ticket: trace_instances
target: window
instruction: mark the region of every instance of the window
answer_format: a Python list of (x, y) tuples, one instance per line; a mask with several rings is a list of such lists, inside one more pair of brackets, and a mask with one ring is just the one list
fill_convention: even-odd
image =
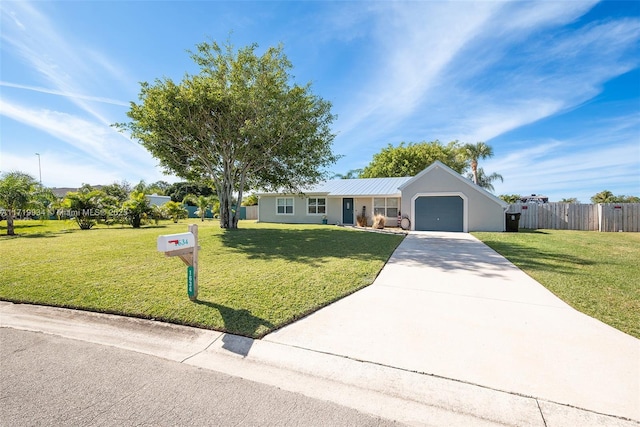
[(373, 211), (374, 209), (374, 216), (379, 214), (388, 217), (397, 217), (399, 208), (399, 198), (374, 198)]
[(277, 212), (275, 213), (282, 215), (293, 215), (293, 202), (294, 202), (293, 198), (285, 197), (287, 198), (277, 198)]
[(309, 198), (307, 204), (308, 208), (307, 212), (311, 215), (322, 215), (326, 214), (326, 198)]

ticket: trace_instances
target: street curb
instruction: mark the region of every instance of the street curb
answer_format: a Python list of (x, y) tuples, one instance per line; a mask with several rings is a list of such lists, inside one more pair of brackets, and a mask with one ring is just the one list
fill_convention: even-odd
[(546, 401), (487, 388), (454, 380), (319, 352), (297, 347), (218, 332), (148, 320), (52, 307), (13, 303), (0, 301), (0, 326), (57, 335), (73, 339), (130, 350), (274, 386), (311, 397), (334, 402), (360, 411), (412, 425), (480, 425), (555, 426), (586, 425), (631, 426), (637, 427), (640, 423)]

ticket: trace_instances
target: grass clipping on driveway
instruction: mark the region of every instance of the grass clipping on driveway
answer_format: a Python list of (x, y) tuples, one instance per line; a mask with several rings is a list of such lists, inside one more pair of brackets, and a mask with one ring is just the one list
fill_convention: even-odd
[(504, 256), (563, 300), (576, 309), (640, 339), (640, 233), (606, 233), (582, 231), (552, 230), (520, 230), (520, 233), (473, 233), (473, 235)]
[(237, 230), (222, 230), (216, 221), (199, 222), (199, 293), (197, 302), (191, 302), (186, 294), (186, 265), (177, 257), (168, 258), (155, 250), (158, 235), (187, 232), (187, 223), (133, 229), (129, 227), (80, 230), (71, 222), (17, 222), (17, 237), (0, 236), (0, 299), (127, 315), (207, 328), (252, 337), (260, 337), (371, 283), (401, 240), (402, 236), (358, 231), (333, 226), (260, 224), (244, 221)]

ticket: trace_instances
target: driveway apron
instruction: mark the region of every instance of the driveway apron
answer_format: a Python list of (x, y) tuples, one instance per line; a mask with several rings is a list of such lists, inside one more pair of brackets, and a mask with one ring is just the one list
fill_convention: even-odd
[(500, 255), (468, 233), (412, 232), (399, 246), (372, 285), (267, 336), (264, 340), (417, 372), (434, 375), (577, 407), (605, 414), (640, 420), (640, 341), (573, 309)]

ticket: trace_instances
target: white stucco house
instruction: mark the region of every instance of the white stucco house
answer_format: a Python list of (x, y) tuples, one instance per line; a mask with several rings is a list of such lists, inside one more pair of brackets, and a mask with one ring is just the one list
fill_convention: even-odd
[(505, 213), (509, 205), (494, 195), (470, 181), (437, 160), (415, 177), (347, 179), (330, 180), (316, 185), (306, 190), (303, 195), (278, 193), (259, 193), (258, 221), (284, 223), (321, 223), (324, 218), (328, 224), (355, 224), (356, 216), (363, 214), (371, 219), (376, 213), (386, 216), (387, 225), (397, 225), (399, 216), (409, 218), (408, 227), (413, 230), (469, 232), (474, 231), (505, 231)]
[(149, 195), (145, 195), (151, 206), (161, 206), (170, 201), (171, 200), (170, 196), (166, 196), (158, 195), (154, 193), (155, 194)]

